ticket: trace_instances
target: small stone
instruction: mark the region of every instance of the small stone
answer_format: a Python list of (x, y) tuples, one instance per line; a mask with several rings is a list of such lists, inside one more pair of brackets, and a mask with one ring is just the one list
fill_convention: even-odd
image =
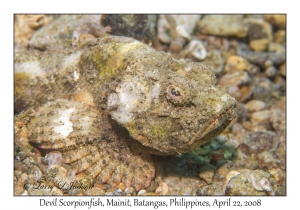
[(94, 36), (90, 34), (82, 34), (79, 36), (78, 45), (79, 47), (90, 46), (95, 45), (97, 40), (98, 39)]
[(264, 51), (268, 48), (269, 44), (269, 40), (266, 38), (261, 38), (263, 39), (251, 40), (249, 44), (252, 50), (253, 49), (255, 51), (261, 52), (259, 51)]
[(94, 187), (90, 189), (87, 189), (84, 193), (84, 195), (92, 196), (96, 196), (105, 195), (105, 191), (99, 188), (94, 188)]
[(286, 175), (285, 171), (284, 171), (280, 168), (278, 167), (274, 167), (276, 168), (272, 168), (268, 170), (270, 174), (271, 174), (278, 186), (281, 186), (285, 180), (286, 179)]
[(269, 66), (271, 67), (267, 67), (264, 72), (265, 73), (267, 77), (274, 77), (277, 71), (277, 69), (273, 66)]
[(246, 36), (248, 31), (248, 28), (243, 16), (244, 15), (205, 15), (200, 21), (199, 25), (199, 29), (200, 33), (219, 36), (235, 36), (240, 38)]
[(146, 194), (146, 190), (144, 189), (143, 189), (139, 191), (138, 194), (139, 195), (145, 195)]
[(249, 131), (253, 131), (253, 124), (249, 121), (244, 121), (241, 123), (243, 127)]
[(233, 166), (233, 162), (231, 161), (229, 161), (216, 170), (214, 178), (214, 180), (219, 181), (224, 181), (226, 176), (229, 172)]
[(282, 14), (267, 14), (263, 15), (264, 19), (268, 21), (272, 24), (282, 29), (285, 29), (286, 27), (286, 15)]
[(257, 151), (273, 151), (276, 149), (279, 139), (278, 135), (274, 132), (270, 131), (258, 131), (256, 132), (251, 132), (246, 135), (244, 135), (243, 139), (243, 143), (247, 144), (252, 150), (254, 153), (257, 149)]
[(248, 69), (250, 64), (245, 58), (239, 56), (233, 55), (227, 59), (226, 64), (224, 68), (225, 72), (233, 72), (242, 70), (246, 70)]
[(172, 40), (171, 44), (170, 45), (170, 50), (172, 53), (176, 53), (176, 54), (180, 52), (181, 51), (183, 46), (182, 47), (182, 43), (176, 40)]
[(273, 128), (277, 131), (285, 131), (286, 129), (286, 107), (285, 98), (281, 98), (283, 99), (278, 101), (273, 105), (271, 106), (270, 113), (270, 121)]
[(265, 77), (257, 77), (253, 79), (253, 83), (255, 87), (252, 97), (253, 100), (261, 100), (259, 101), (269, 102), (269, 101), (272, 97), (272, 95), (278, 87), (276, 87), (274, 83), (269, 79)]
[(188, 53), (195, 58), (199, 60), (204, 60), (207, 56), (207, 52), (205, 47), (201, 41), (197, 40), (193, 40), (191, 41), (190, 41), (188, 46), (187, 49)]
[(284, 141), (285, 142), (280, 142), (275, 152), (275, 155), (281, 160), (283, 161), (281, 162), (285, 162), (286, 158), (286, 142)]
[(255, 112), (252, 113), (250, 118), (252, 123), (258, 123), (265, 122), (269, 122), (270, 118), (270, 110), (264, 110)]
[(272, 52), (280, 52), (285, 53), (286, 49), (285, 46), (281, 45), (283, 44), (275, 43), (271, 43), (269, 44), (269, 48), (268, 50)]
[(26, 190), (20, 195), (23, 196), (29, 196), (29, 194), (27, 190)]
[(128, 187), (123, 191), (127, 194), (133, 194), (135, 191), (133, 187)]
[(276, 43), (282, 44), (286, 42), (286, 31), (284, 30), (279, 30), (275, 32), (273, 37), (273, 41)]
[(168, 185), (164, 182), (160, 182), (159, 186), (158, 187), (155, 192), (156, 194), (161, 195), (167, 195), (168, 191)]
[(258, 100), (250, 100), (252, 101), (248, 101), (246, 104), (246, 108), (247, 108), (249, 112), (255, 112), (260, 111), (266, 108), (266, 106), (267, 106), (265, 102)]
[(207, 184), (212, 184), (213, 180), (213, 179), (215, 168), (213, 165), (205, 165), (205, 166), (200, 168), (200, 170), (199, 177), (204, 180)]
[(207, 53), (207, 55), (206, 59), (202, 62), (206, 65), (217, 75), (220, 75), (222, 73), (223, 69), (223, 62), (224, 64), (220, 51), (216, 50), (212, 50)]
[(283, 63), (283, 64), (279, 66), (279, 71), (282, 76), (286, 77), (286, 62)]
[(122, 190), (123, 191), (124, 191), (126, 187), (122, 181), (117, 187), (118, 188)]
[(48, 163), (48, 167), (50, 168), (51, 166), (55, 164), (60, 166), (62, 163), (62, 155), (61, 153), (57, 151), (52, 151), (54, 152), (49, 152), (51, 153), (47, 154), (45, 158), (47, 159)]
[(237, 171), (233, 174), (228, 174), (228, 177), (226, 177), (228, 181), (225, 181), (223, 186), (224, 192), (224, 194), (228, 196), (233, 195), (237, 196), (238, 195), (246, 195), (248, 196), (253, 195), (257, 196), (266, 195), (275, 195), (275, 193), (272, 187), (271, 187), (269, 179), (270, 175), (267, 173), (260, 170), (242, 170), (241, 172), (237, 172)]
[(238, 71), (233, 73), (228, 73), (221, 77), (220, 82), (219, 80), (219, 85), (223, 86), (229, 86), (229, 88), (228, 93), (232, 96), (239, 102), (243, 102), (247, 100), (252, 94), (254, 90), (254, 88), (251, 84), (251, 79), (246, 71)]
[(278, 157), (271, 152), (269, 151), (264, 151), (260, 153), (257, 155), (258, 161), (259, 159), (259, 164), (261, 168), (265, 166), (268, 168), (279, 166), (281, 162), (282, 161), (278, 159)]

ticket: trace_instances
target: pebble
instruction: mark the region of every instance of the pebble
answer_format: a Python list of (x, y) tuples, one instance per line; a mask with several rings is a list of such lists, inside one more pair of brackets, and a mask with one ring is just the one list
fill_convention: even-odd
[(264, 72), (266, 76), (271, 78), (275, 76), (277, 71), (276, 67), (272, 66), (268, 67), (267, 67)]
[(204, 60), (207, 56), (207, 52), (205, 47), (201, 41), (197, 40), (194, 40), (190, 41), (187, 49), (188, 53), (195, 58), (199, 60)]
[(268, 174), (260, 170), (244, 170), (246, 171), (236, 172), (232, 172), (230, 173), (234, 173), (227, 178), (231, 178), (226, 182), (224, 182), (223, 189), (224, 189), (224, 193), (226, 196), (235, 195), (235, 196), (240, 195), (257, 196), (266, 195), (270, 194), (265, 191), (271, 192), (275, 194), (271, 186), (270, 185), (270, 181), (268, 180), (269, 176)]
[(284, 77), (286, 77), (286, 62), (283, 63), (283, 64), (279, 66), (279, 70), (280, 74)]
[(286, 40), (286, 31), (284, 30), (279, 30), (275, 32), (273, 37), (273, 41), (276, 43), (283, 44), (285, 44)]
[(276, 43), (272, 42), (269, 44), (268, 52), (269, 51), (276, 52), (281, 53), (279, 52), (285, 53), (286, 50), (284, 45)]
[(248, 28), (243, 16), (244, 15), (205, 15), (200, 21), (199, 25), (199, 29), (200, 33), (219, 36), (235, 36), (241, 38), (246, 36), (248, 31)]
[(268, 103), (272, 97), (272, 94), (276, 91), (276, 87), (274, 83), (269, 79), (265, 77), (256, 77), (255, 79), (254, 77), (253, 83), (255, 87), (252, 97), (253, 100), (259, 100)]
[(249, 42), (249, 46), (255, 51), (259, 51), (258, 52), (267, 50), (269, 45), (269, 40), (267, 38), (263, 38), (261, 39), (252, 40)]
[(79, 36), (78, 45), (79, 47), (90, 46), (95, 45), (97, 40), (97, 38), (91, 34), (82, 34)]
[(139, 191), (137, 195), (145, 195), (147, 193), (145, 189), (143, 189)]
[(247, 144), (252, 150), (253, 153), (261, 151), (275, 151), (279, 141), (279, 138), (275, 132), (271, 131), (258, 131), (256, 132), (251, 132), (243, 138), (243, 143)]
[(226, 64), (224, 68), (224, 71), (228, 73), (232, 73), (236, 71), (238, 71), (245, 70), (245, 71), (249, 68), (250, 64), (245, 58), (236, 55), (232, 55), (227, 59)]
[(269, 122), (270, 118), (270, 111), (268, 110), (263, 110), (261, 111), (257, 111), (252, 113), (250, 119), (252, 123), (256, 124), (264, 122)]
[(156, 194), (161, 195), (167, 195), (168, 193), (168, 185), (164, 182), (160, 182), (158, 187), (155, 192)]
[(263, 16), (265, 20), (269, 21), (272, 24), (281, 29), (285, 29), (286, 27), (286, 15), (282, 14), (264, 14)]
[(222, 73), (224, 65), (223, 59), (221, 54), (220, 51), (216, 50), (212, 50), (208, 52), (206, 57), (203, 63), (211, 69), (216, 75), (220, 75)]
[(204, 180), (207, 184), (211, 184), (213, 183), (214, 171), (217, 169), (212, 165), (206, 165), (200, 168), (200, 170), (199, 177)]
[(229, 86), (229, 88), (228, 93), (232, 96), (239, 102), (243, 102), (250, 98), (254, 90), (254, 88), (251, 84), (251, 77), (249, 77), (248, 73), (244, 71), (239, 71), (232, 73), (228, 73), (222, 76), (218, 84), (224, 87), (225, 86)]
[(59, 166), (62, 164), (62, 155), (61, 153), (57, 151), (52, 151), (54, 152), (51, 152), (45, 156), (45, 158), (48, 162), (48, 167), (50, 167), (55, 164)]
[(258, 100), (251, 100), (246, 103), (246, 107), (249, 112), (255, 112), (260, 111), (266, 108), (266, 106), (267, 106), (265, 102)]
[(269, 151), (264, 151), (260, 153), (257, 156), (257, 157), (259, 160), (260, 166), (261, 168), (265, 166), (265, 167), (270, 168), (278, 166), (281, 164), (281, 160), (280, 160), (274, 155), (275, 154)]

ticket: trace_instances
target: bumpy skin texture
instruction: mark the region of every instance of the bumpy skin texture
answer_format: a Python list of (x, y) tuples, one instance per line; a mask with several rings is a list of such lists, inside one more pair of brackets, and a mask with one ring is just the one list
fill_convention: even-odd
[(130, 38), (112, 36), (98, 39), (94, 46), (78, 49), (67, 49), (63, 51), (32, 51), (16, 52), (15, 59), (15, 108), (16, 112), (45, 105), (36, 112), (34, 117), (28, 125), (29, 141), (40, 148), (59, 150), (62, 154), (64, 163), (69, 164), (76, 174), (82, 173), (89, 174), (102, 183), (109, 182), (115, 185), (122, 180), (129, 186), (133, 186), (137, 189), (148, 187), (154, 175), (154, 168), (149, 154), (164, 155), (178, 155), (189, 151), (205, 143), (220, 133), (236, 116), (235, 99), (228, 95), (223, 88), (216, 86), (216, 80), (214, 75), (205, 65), (182, 60), (176, 60), (164, 52), (159, 52), (142, 43)]

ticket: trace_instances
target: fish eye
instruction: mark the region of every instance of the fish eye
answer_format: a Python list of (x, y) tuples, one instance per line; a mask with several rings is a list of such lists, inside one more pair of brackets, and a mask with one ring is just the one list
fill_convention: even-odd
[(176, 103), (182, 103), (185, 98), (185, 94), (182, 88), (172, 85), (168, 87), (167, 92), (167, 99), (168, 99)]
[(177, 87), (177, 89), (173, 88), (171, 90), (171, 94), (174, 96), (179, 97), (177, 96), (181, 96), (180, 89), (179, 91)]

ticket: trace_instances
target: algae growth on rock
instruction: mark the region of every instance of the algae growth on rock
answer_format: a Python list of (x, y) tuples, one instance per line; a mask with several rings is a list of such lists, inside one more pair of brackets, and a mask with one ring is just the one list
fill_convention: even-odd
[[(132, 186), (137, 190), (148, 187), (155, 175), (155, 170), (150, 154), (159, 155), (179, 155), (203, 145), (223, 131), (226, 127), (236, 116), (236, 101), (221, 87), (216, 85), (215, 75), (204, 64), (191, 62), (186, 60), (176, 60), (166, 53), (155, 50), (147, 45), (130, 38), (110, 36), (98, 39), (92, 45), (79, 48), (71, 48), (57, 51), (53, 50), (41, 51), (35, 50), (17, 51), (15, 55), (15, 109), (16, 113), (27, 110), (32, 110), (31, 114), (18, 117), (19, 121), (26, 121), (20, 132), (16, 132), (16, 139), (29, 142), (33, 146), (39, 149), (48, 162), (47, 171), (63, 167), (70, 174), (76, 173), (76, 176), (54, 176), (54, 182), (82, 180), (86, 177), (91, 177), (89, 184), (103, 188), (105, 183), (115, 187), (121, 182), (128, 186)], [(50, 164), (53, 151), (58, 151), (61, 156), (62, 161), (56, 164)]]

